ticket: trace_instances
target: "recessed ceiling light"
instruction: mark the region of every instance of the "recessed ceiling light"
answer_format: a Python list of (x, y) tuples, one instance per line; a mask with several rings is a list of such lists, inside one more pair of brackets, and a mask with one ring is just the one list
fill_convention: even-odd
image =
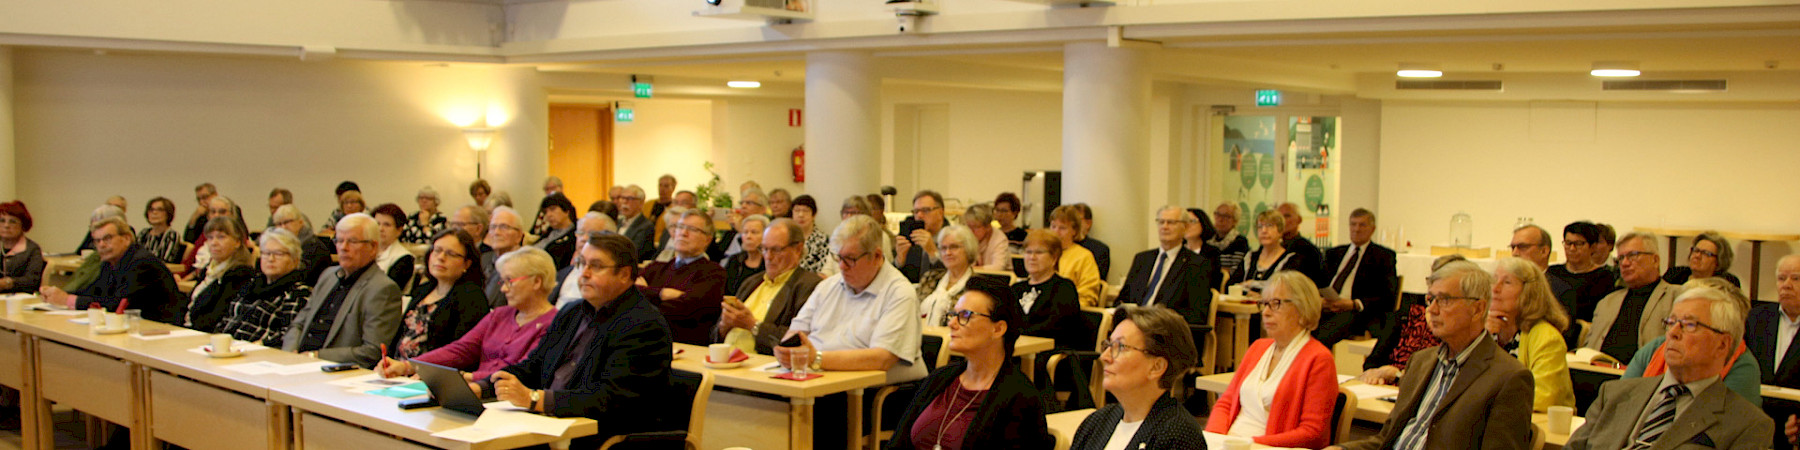
[(1607, 62), (1595, 62), (1590, 71), (1590, 75), (1597, 77), (1635, 77), (1641, 74), (1636, 62), (1617, 61), (1609, 61)]
[(754, 88), (760, 88), (762, 84), (758, 81), (737, 81), (736, 80), (727, 82), (728, 87), (735, 88), (741, 88), (745, 89)]
[(1407, 78), (1437, 78), (1443, 75), (1442, 71), (1433, 65), (1410, 63), (1401, 63), (1399, 69), (1396, 73), (1397, 76)]

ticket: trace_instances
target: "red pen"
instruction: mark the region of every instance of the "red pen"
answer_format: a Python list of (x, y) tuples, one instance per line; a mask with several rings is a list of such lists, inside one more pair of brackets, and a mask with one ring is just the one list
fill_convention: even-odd
[(388, 353), (387, 345), (385, 344), (379, 344), (380, 348), (381, 356), (385, 358)]
[(118, 314), (122, 314), (126, 311), (129, 300), (127, 299), (121, 299), (121, 302), (119, 304), (115, 313)]

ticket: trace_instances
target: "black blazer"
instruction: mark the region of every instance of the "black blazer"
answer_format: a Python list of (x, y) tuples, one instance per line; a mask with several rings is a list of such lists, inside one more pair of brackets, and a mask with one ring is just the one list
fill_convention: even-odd
[[(425, 342), (421, 345), (418, 354), (422, 354), (451, 343), (462, 337), (475, 327), (490, 311), (488, 300), (483, 291), (483, 285), (470, 279), (459, 281), (451, 287), (445, 298), (438, 300), (438, 306), (426, 320), (427, 329)], [(389, 356), (398, 359), (417, 355), (401, 355), (399, 344), (406, 334), (405, 314), (423, 313), (422, 301), (437, 287), (438, 281), (434, 279), (415, 288), (410, 294), (413, 300), (401, 317), (400, 329), (389, 346)]]
[[(524, 360), (502, 370), (514, 374), (527, 388), (548, 390), (554, 380), (556, 369), (577, 352), (573, 349), (582, 320), (594, 327), (591, 342), (574, 365), (575, 369), (564, 389), (548, 392), (546, 415), (557, 417), (585, 417), (596, 420), (600, 424), (596, 435), (575, 439), (572, 448), (595, 448), (614, 435), (660, 430), (671, 416), (657, 405), (673, 398), (669, 380), (673, 349), (670, 328), (657, 309), (635, 289), (627, 290), (598, 309), (585, 301), (570, 304), (559, 311), (539, 345)], [(484, 392), (492, 388), (484, 384)]]
[[(1378, 244), (1369, 243), (1365, 255), (1361, 256), (1352, 287), (1352, 292), (1340, 294), (1363, 302), (1364, 309), (1356, 315), (1358, 324), (1364, 329), (1374, 328), (1383, 316), (1394, 310), (1397, 301), (1398, 285), (1396, 269), (1397, 257), (1394, 251)], [(1330, 286), (1337, 276), (1337, 271), (1350, 249), (1349, 244), (1330, 248), (1326, 253), (1325, 262), (1322, 267), (1325, 273), (1325, 284), (1318, 285), (1322, 289)]]
[[(1205, 450), (1207, 446), (1198, 422), (1183, 406), (1172, 397), (1165, 395), (1157, 400), (1141, 426), (1127, 445), (1126, 449), (1188, 450)], [(1075, 433), (1070, 448), (1072, 450), (1104, 450), (1117, 425), (1122, 421), (1124, 412), (1121, 406), (1115, 402), (1100, 408), (1084, 420)]]
[(1301, 264), (1292, 269), (1307, 274), (1317, 286), (1326, 286), (1331, 281), (1329, 277), (1336, 273), (1326, 274), (1327, 269), (1323, 268), (1322, 263), (1324, 256), (1321, 250), (1309, 239), (1302, 236), (1284, 239), (1283, 246), (1285, 250), (1296, 254), (1296, 258)]
[(182, 295), (173, 276), (162, 261), (135, 242), (125, 252), (116, 263), (101, 262), (100, 271), (96, 279), (85, 286), (70, 293), (82, 297), (76, 308), (86, 308), (88, 303), (99, 303), (106, 311), (116, 311), (122, 300), (129, 299), (128, 308), (141, 310), (143, 319), (166, 323), (180, 323), (182, 319)]
[(1750, 353), (1754, 355), (1761, 368), (1761, 384), (1795, 388), (1800, 388), (1800, 345), (1790, 345), (1780, 367), (1776, 367), (1775, 350), (1778, 348), (1781, 312), (1778, 303), (1763, 303), (1756, 306), (1749, 311), (1744, 337)]
[(562, 235), (546, 243), (540, 243), (539, 247), (546, 251), (559, 271), (569, 266), (571, 262), (572, 257), (577, 250), (575, 246), (576, 242), (576, 236), (573, 230), (571, 232)]
[[(1205, 323), (1212, 298), (1212, 280), (1218, 271), (1215, 261), (1210, 261), (1182, 247), (1177, 247), (1175, 259), (1160, 281), (1163, 287), (1151, 304), (1160, 305), (1180, 313), (1191, 324)], [(1156, 268), (1156, 260), (1161, 249), (1150, 249), (1136, 254), (1125, 283), (1121, 288), (1118, 300), (1124, 303), (1142, 304), (1154, 289), (1148, 284)]]
[[(185, 310), (185, 320), (188, 328), (212, 334), (228, 312), (231, 301), (237, 296), (239, 291), (250, 284), (253, 279), (259, 275), (256, 269), (250, 266), (236, 265), (226, 270), (218, 280), (191, 298)], [(204, 267), (196, 273), (196, 280), (203, 280), (206, 275)]]
[[(1042, 394), (1030, 379), (1008, 357), (971, 421), (962, 441), (962, 448), (979, 449), (1053, 449), (1056, 440), (1048, 431)], [(895, 433), (885, 448), (895, 450), (908, 450), (916, 448), (911, 430), (922, 412), (952, 384), (968, 367), (967, 361), (961, 361), (938, 369), (928, 377), (917, 391), (895, 428)]]
[(309, 286), (316, 285), (320, 280), (320, 275), (328, 268), (336, 265), (331, 258), (334, 253), (334, 247), (318, 237), (305, 239), (301, 239), (303, 253), (302, 258), (304, 265), (298, 269), (304, 271), (303, 282)]
[[(1098, 324), (1089, 324), (1082, 314), (1077, 288), (1071, 280), (1054, 274), (1039, 287), (1039, 297), (1035, 299), (1030, 311), (1026, 311), (1025, 323), (1020, 333), (1025, 335), (1052, 338), (1057, 349), (1091, 350), (1094, 343), (1093, 329)], [(1033, 290), (1028, 277), (1014, 284), (1011, 288), (1016, 297), (1022, 298)]]

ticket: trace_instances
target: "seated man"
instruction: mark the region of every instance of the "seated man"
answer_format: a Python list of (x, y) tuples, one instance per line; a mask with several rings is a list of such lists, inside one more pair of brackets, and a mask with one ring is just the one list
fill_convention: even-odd
[(819, 275), (798, 266), (804, 247), (805, 234), (793, 219), (782, 218), (774, 220), (764, 232), (762, 242), (763, 272), (744, 281), (735, 291), (743, 307), (726, 302), (714, 336), (716, 342), (728, 343), (748, 353), (771, 354), (780, 339), (785, 336), (792, 321), (822, 280)]
[(1188, 224), (1196, 221), (1186, 210), (1173, 206), (1165, 206), (1159, 209), (1155, 218), (1160, 247), (1140, 252), (1134, 257), (1132, 266), (1118, 296), (1120, 302), (1137, 304), (1141, 306), (1163, 306), (1181, 314), (1189, 324), (1202, 324), (1206, 322), (1212, 295), (1212, 280), (1219, 272), (1212, 262), (1186, 249), (1182, 242)]
[(1662, 334), (1662, 328), (1658, 324), (1662, 318), (1667, 317), (1674, 300), (1680, 293), (1680, 287), (1661, 280), (1656, 236), (1647, 233), (1633, 232), (1621, 238), (1617, 246), (1620, 279), (1624, 287), (1608, 294), (1595, 307), (1593, 321), (1582, 346), (1601, 351), (1620, 361), (1629, 361), (1640, 347)]
[[(937, 234), (946, 224), (942, 198), (941, 194), (931, 190), (923, 190), (914, 195), (911, 219), (919, 224), (919, 228), (907, 231), (903, 223), (900, 237), (896, 239), (894, 247), (897, 257), (892, 262), (910, 282), (916, 283), (923, 274), (932, 270), (943, 267), (935, 241)], [(873, 216), (880, 216), (883, 210), (878, 208), (873, 212)]]
[[(1680, 295), (1663, 321), (1667, 328), (1667, 371), (1660, 377), (1622, 379), (1605, 383), (1587, 412), (1588, 422), (1570, 436), (1567, 448), (1576, 450), (1595, 449), (1634, 449), (1692, 447), (1743, 449), (1768, 449), (1775, 432), (1773, 420), (1720, 382), (1720, 372), (1742, 338), (1744, 321), (1741, 311), (1723, 292), (1710, 287), (1698, 287)], [(1621, 266), (1631, 264), (1625, 256), (1630, 234), (1619, 244)]]
[(1492, 277), (1473, 263), (1453, 262), (1431, 274), (1427, 298), (1430, 330), (1444, 344), (1417, 351), (1399, 382), (1399, 396), (1381, 431), (1375, 436), (1342, 444), (1341, 448), (1354, 450), (1393, 449), (1520, 449), (1528, 447), (1532, 416), (1533, 380), (1529, 370), (1499, 347), (1483, 328), (1493, 285)]
[(557, 271), (558, 285), (552, 293), (550, 300), (558, 310), (567, 305), (582, 299), (579, 286), (583, 261), (579, 249), (585, 246), (587, 237), (593, 233), (603, 231), (617, 233), (616, 223), (608, 216), (599, 212), (590, 211), (577, 222), (575, 229), (575, 251), (567, 265)]
[(1397, 257), (1394, 251), (1371, 241), (1376, 225), (1376, 216), (1366, 209), (1357, 208), (1349, 216), (1349, 244), (1335, 247), (1327, 251), (1324, 267), (1333, 276), (1328, 287), (1337, 293), (1336, 297), (1323, 299), (1323, 314), (1313, 335), (1330, 349), (1338, 342), (1374, 329), (1384, 317), (1394, 310), (1398, 297), (1398, 282), (1396, 272)]
[[(1318, 263), (1324, 260), (1322, 252), (1312, 240), (1301, 236), (1299, 229), (1304, 219), (1298, 210), (1298, 206), (1291, 202), (1286, 202), (1277, 206), (1277, 210), (1284, 218), (1284, 227), (1282, 231), (1283, 248), (1305, 261), (1311, 261)], [(1328, 286), (1330, 280), (1325, 278), (1324, 268), (1320, 267), (1303, 267), (1299, 269), (1314, 280), (1318, 286)]]
[(1509, 248), (1513, 255), (1531, 262), (1538, 266), (1540, 270), (1546, 270), (1550, 267), (1548, 263), (1551, 255), (1551, 235), (1542, 228), (1534, 224), (1530, 224), (1516, 228), (1509, 244)]
[[(1778, 261), (1776, 276), (1779, 302), (1767, 303), (1762, 302), (1750, 310), (1745, 336), (1750, 353), (1756, 359), (1760, 368), (1760, 384), (1800, 389), (1800, 345), (1796, 345), (1795, 339), (1800, 332), (1800, 255), (1786, 255)], [(1800, 412), (1800, 404), (1769, 398), (1764, 398), (1764, 412), (1779, 421), (1786, 421)], [(1787, 439), (1777, 439), (1776, 448), (1788, 448)]]
[(655, 216), (646, 216), (644, 207), (645, 195), (644, 190), (636, 185), (629, 185), (621, 189), (618, 195), (612, 197), (613, 202), (619, 209), (618, 218), (620, 233), (630, 239), (639, 253), (634, 259), (639, 261), (653, 258), (657, 249), (653, 244), (655, 221)]
[(489, 301), (491, 307), (497, 307), (505, 304), (505, 297), (501, 290), (501, 286), (505, 280), (500, 275), (495, 263), (499, 256), (515, 250), (521, 246), (525, 235), (522, 220), (517, 211), (509, 207), (503, 206), (493, 209), (488, 223), (485, 244), (489, 249), (482, 254), (480, 261), (486, 282), (484, 293)]
[(701, 213), (691, 211), (680, 215), (679, 224), (671, 227), (678, 231), (673, 239), (677, 258), (668, 262), (654, 262), (644, 268), (636, 283), (643, 295), (659, 308), (669, 324), (675, 341), (695, 345), (708, 345), (711, 341), (710, 332), (719, 319), (726, 275), (724, 269), (716, 263), (706, 259), (705, 251), (713, 236), (712, 220)]
[(122, 217), (110, 216), (91, 225), (89, 235), (94, 245), (100, 266), (96, 279), (80, 288), (68, 293), (56, 286), (44, 286), (39, 289), (46, 302), (75, 309), (84, 309), (96, 303), (108, 311), (117, 311), (123, 301), (128, 308), (141, 310), (143, 319), (167, 323), (177, 323), (183, 315), (181, 309), (183, 297), (172, 274), (163, 262), (135, 242), (133, 233)]
[(291, 352), (305, 352), (322, 359), (355, 363), (365, 368), (371, 368), (382, 359), (382, 345), (392, 342), (399, 329), (401, 314), (400, 288), (382, 271), (375, 264), (380, 228), (375, 219), (367, 214), (353, 212), (337, 222), (334, 240), (339, 254), (339, 265), (326, 270), (314, 286), (311, 296), (293, 319), (286, 333), (283, 350)]
[(554, 417), (586, 417), (599, 422), (597, 434), (573, 440), (572, 448), (596, 448), (614, 435), (660, 430), (663, 424), (678, 419), (660, 414), (654, 403), (671, 401), (670, 366), (673, 356), (669, 327), (650, 301), (642, 296), (632, 284), (637, 272), (635, 249), (629, 239), (612, 233), (593, 233), (579, 252), (584, 260), (581, 288), (583, 300), (559, 311), (540, 344), (524, 360), (493, 374), (482, 389), (515, 406)]

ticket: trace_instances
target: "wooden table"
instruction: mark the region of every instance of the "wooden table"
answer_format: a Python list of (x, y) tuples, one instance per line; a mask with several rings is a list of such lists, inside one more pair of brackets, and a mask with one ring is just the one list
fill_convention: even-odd
[[(1385, 424), (1394, 406), (1394, 403), (1374, 398), (1359, 398), (1354, 419), (1381, 424)], [(1233, 373), (1222, 373), (1200, 377), (1195, 380), (1195, 388), (1222, 394), (1230, 383)], [(1546, 432), (1545, 449), (1560, 449), (1567, 443), (1568, 434), (1555, 434)], [(1547, 430), (1547, 415), (1542, 413), (1534, 413), (1532, 421)], [(1353, 379), (1342, 384), (1346, 387), (1361, 386), (1362, 382)], [(1581, 426), (1582, 419), (1577, 417), (1571, 431)], [(1384, 386), (1388, 390), (1398, 394), (1398, 388)]]
[(1231, 349), (1230, 354), (1219, 362), (1222, 367), (1215, 369), (1219, 372), (1228, 372), (1235, 369), (1239, 359), (1246, 353), (1249, 340), (1250, 317), (1260, 314), (1260, 307), (1248, 297), (1225, 294), (1218, 297), (1218, 311), (1222, 313), (1230, 313), (1233, 317), (1231, 338), (1228, 346), (1222, 347)]
[[(548, 436), (525, 433), (477, 443), (471, 443), (430, 436), (435, 433), (472, 425), (476, 417), (442, 408), (403, 410), (396, 407), (397, 399), (347, 391), (343, 387), (319, 382), (289, 384), (275, 387), (270, 391), (271, 400), (291, 406), (296, 448), (317, 449), (419, 448), (426, 446), (439, 448), (476, 450), (513, 448), (543, 444), (595, 434), (599, 428), (596, 421), (580, 418), (561, 436)], [(339, 373), (342, 378), (371, 374), (371, 371), (358, 369)]]
[[(1021, 358), (1021, 367), (1035, 367), (1035, 358), (1036, 354), (1049, 351), (1054, 349), (1054, 340), (1049, 338), (1021, 335), (1015, 343), (1015, 349), (1013, 356)], [(948, 339), (950, 331), (948, 327), (922, 326), (922, 334)], [(957, 352), (951, 350), (951, 356), (964, 356)], [(1029, 379), (1034, 376), (1033, 371), (1026, 370)]]
[(1049, 431), (1056, 438), (1055, 450), (1068, 450), (1072, 443), (1072, 438), (1082, 422), (1097, 409), (1090, 408), (1049, 414), (1046, 418)]
[[(702, 362), (708, 353), (707, 347), (678, 343), (674, 346), (681, 352), (672, 364), (674, 368), (694, 372), (711, 372), (715, 377), (715, 386), (785, 397), (789, 399), (789, 449), (808, 450), (813, 448), (814, 403), (818, 397), (840, 393), (848, 393), (848, 437), (847, 448), (860, 448), (862, 440), (862, 408), (864, 389), (886, 384), (886, 371), (824, 371), (822, 377), (802, 382), (772, 378), (772, 374), (755, 369), (775, 361), (774, 357), (766, 355), (752, 355), (738, 367), (729, 369), (709, 369)], [(709, 424), (706, 429), (708, 433), (720, 429)], [(709, 418), (712, 405), (720, 401), (716, 398), (709, 402)], [(824, 445), (830, 449), (836, 445)]]

